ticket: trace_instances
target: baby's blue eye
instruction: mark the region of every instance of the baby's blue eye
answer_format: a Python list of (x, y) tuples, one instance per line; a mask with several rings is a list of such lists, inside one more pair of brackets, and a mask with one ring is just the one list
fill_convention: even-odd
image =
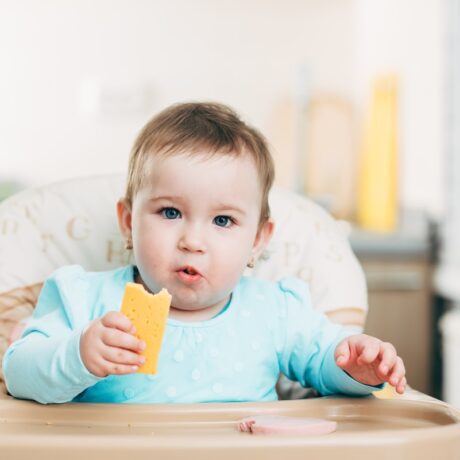
[(161, 211), (162, 216), (167, 219), (176, 219), (180, 217), (180, 213), (176, 208), (170, 207), (165, 207), (167, 208), (163, 208)]
[(229, 216), (219, 215), (214, 218), (214, 222), (217, 226), (222, 227), (229, 227), (233, 222), (231, 218)]

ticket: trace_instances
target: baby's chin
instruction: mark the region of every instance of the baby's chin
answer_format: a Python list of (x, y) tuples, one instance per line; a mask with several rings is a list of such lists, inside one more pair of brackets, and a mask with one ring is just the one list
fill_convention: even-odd
[(207, 299), (202, 299), (197, 296), (191, 296), (187, 298), (176, 296), (172, 292), (172, 301), (171, 308), (179, 312), (189, 313), (198, 312), (212, 311), (216, 314), (221, 310), (222, 310), (227, 303), (229, 298), (229, 295), (223, 298)]
[(189, 312), (203, 311), (208, 309), (214, 305), (203, 305), (203, 303), (187, 302), (176, 302), (174, 301), (174, 297), (173, 295), (172, 300), (171, 308), (178, 311)]
[(181, 302), (182, 303), (177, 303), (173, 302), (171, 305), (171, 308), (178, 311), (188, 312), (199, 311), (204, 309), (207, 308), (199, 305), (185, 303)]

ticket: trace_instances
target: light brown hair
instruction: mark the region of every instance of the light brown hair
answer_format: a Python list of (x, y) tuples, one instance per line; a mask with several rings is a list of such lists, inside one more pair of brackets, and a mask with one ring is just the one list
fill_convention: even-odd
[(126, 195), (126, 199), (131, 206), (134, 195), (143, 185), (148, 172), (148, 165), (147, 160), (152, 156), (166, 156), (182, 153), (186, 154), (201, 153), (205, 150), (210, 155), (236, 155), (249, 154), (253, 159), (258, 171), (262, 194), (261, 212), (259, 225), (265, 223), (270, 216), (268, 195), (274, 179), (274, 164), (267, 143), (264, 137), (259, 131), (242, 121), (238, 115), (228, 106), (218, 103), (206, 103), (192, 102), (172, 105), (161, 112), (149, 121), (141, 131), (135, 141), (130, 155)]

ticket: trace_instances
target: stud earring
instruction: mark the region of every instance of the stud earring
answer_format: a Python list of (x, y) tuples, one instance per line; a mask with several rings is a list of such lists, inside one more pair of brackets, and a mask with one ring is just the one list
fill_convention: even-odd
[(133, 246), (131, 238), (127, 238), (125, 242), (125, 248), (126, 250), (130, 250), (133, 249)]

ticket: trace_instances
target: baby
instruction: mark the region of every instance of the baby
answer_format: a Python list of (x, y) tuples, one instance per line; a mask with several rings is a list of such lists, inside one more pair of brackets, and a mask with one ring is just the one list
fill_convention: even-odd
[[(307, 284), (293, 278), (285, 278), (276, 283), (243, 277), (244, 267), (253, 265), (269, 241), (274, 229), (270, 216), (268, 196), (274, 177), (273, 163), (264, 138), (226, 106), (212, 103), (185, 103), (168, 108), (152, 119), (139, 134), (130, 157), (126, 195), (117, 205), (119, 225), (128, 247), (133, 249), (135, 264), (108, 272), (85, 272), (79, 265), (58, 269), (45, 283), (35, 311), (21, 338), (12, 344), (5, 355), (3, 366), (8, 390), (13, 396), (45, 403), (76, 401), (81, 402), (118, 402), (129, 403), (264, 401), (277, 399), (275, 387), (280, 372), (306, 386), (313, 386), (322, 394), (368, 395), (387, 382), (403, 394), (406, 384), (404, 364), (392, 345), (366, 335), (352, 335), (312, 308)], [(142, 363), (145, 344), (137, 339), (131, 321), (119, 311), (126, 282), (141, 283), (152, 294), (166, 287), (172, 296), (172, 304), (160, 355), (158, 373), (154, 375), (135, 373)]]

